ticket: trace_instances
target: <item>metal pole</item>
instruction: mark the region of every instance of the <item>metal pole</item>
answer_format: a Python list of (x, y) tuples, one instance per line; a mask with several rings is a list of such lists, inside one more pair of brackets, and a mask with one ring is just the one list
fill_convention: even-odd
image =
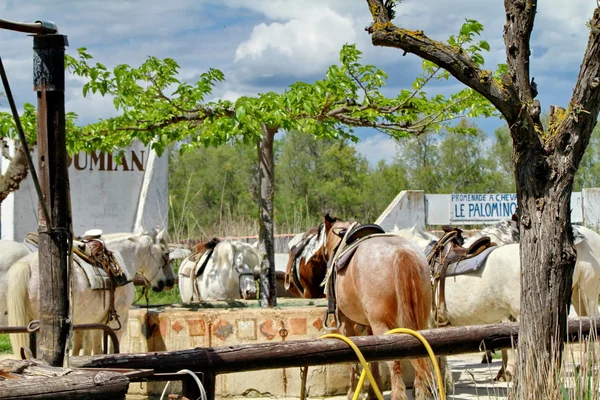
[(33, 40), (34, 58), (34, 89), (37, 93), (38, 158), (40, 183), (44, 202), (50, 211), (52, 221), (47, 221), (42, 212), (39, 217), (39, 274), (42, 280), (40, 287), (40, 329), (37, 356), (54, 366), (63, 366), (65, 358), (71, 322), (69, 318), (69, 268), (68, 259), (72, 240), (70, 203), (65, 128), (64, 90), (65, 86), (64, 57), (67, 38), (63, 35), (36, 35)]

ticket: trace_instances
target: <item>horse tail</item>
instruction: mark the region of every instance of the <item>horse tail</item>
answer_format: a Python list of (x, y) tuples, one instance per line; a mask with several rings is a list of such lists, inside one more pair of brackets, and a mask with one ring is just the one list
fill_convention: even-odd
[[(28, 286), (30, 274), (30, 266), (28, 262), (20, 261), (12, 266), (8, 273), (8, 281), (9, 283), (7, 293), (8, 326), (27, 326), (30, 318), (27, 306), (28, 290)], [(14, 355), (19, 355), (21, 347), (29, 346), (28, 338), (28, 334), (11, 334), (10, 339)]]
[(427, 328), (431, 312), (431, 299), (432, 293), (428, 268), (424, 256), (411, 249), (401, 248), (398, 258), (398, 267), (396, 270), (400, 273), (397, 277), (402, 283), (398, 285), (400, 302), (404, 306), (404, 311), (398, 314), (403, 316), (404, 321), (398, 321), (398, 323), (403, 323), (406, 328), (418, 330)]

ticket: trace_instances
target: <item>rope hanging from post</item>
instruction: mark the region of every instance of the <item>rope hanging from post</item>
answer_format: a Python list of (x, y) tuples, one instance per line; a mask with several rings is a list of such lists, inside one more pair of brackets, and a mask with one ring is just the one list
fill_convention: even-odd
[(27, 162), (38, 198), (39, 204), (49, 227), (52, 227), (52, 225), (49, 211), (43, 197), (41, 188), (35, 168), (31, 156), (24, 131), (22, 127), (20, 119), (8, 80), (6, 72), (3, 65), (1, 57), (0, 58), (0, 73), (5, 91), (13, 116), (21, 144), (23, 146)]

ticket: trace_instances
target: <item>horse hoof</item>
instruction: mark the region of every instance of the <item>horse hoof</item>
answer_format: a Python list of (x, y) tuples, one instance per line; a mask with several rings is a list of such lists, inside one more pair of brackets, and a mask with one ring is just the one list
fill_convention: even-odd
[(512, 380), (512, 374), (508, 373), (498, 373), (498, 374), (494, 380), (496, 382), (511, 382)]

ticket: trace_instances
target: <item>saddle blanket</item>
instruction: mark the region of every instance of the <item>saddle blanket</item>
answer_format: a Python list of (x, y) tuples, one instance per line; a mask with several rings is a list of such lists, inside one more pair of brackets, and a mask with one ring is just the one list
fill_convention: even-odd
[[(92, 290), (106, 290), (111, 288), (110, 278), (104, 270), (103, 268), (90, 264), (78, 256), (74, 254), (73, 257), (74, 261), (84, 272), (87, 278), (89, 283)], [(131, 282), (133, 278), (124, 267), (123, 272), (125, 275), (127, 282)]]
[(206, 263), (212, 254), (212, 251), (208, 251), (200, 255), (196, 253), (191, 254), (186, 260), (192, 261), (185, 264), (182, 269), (180, 269), (179, 273), (184, 276), (189, 278), (195, 276), (198, 268)]

